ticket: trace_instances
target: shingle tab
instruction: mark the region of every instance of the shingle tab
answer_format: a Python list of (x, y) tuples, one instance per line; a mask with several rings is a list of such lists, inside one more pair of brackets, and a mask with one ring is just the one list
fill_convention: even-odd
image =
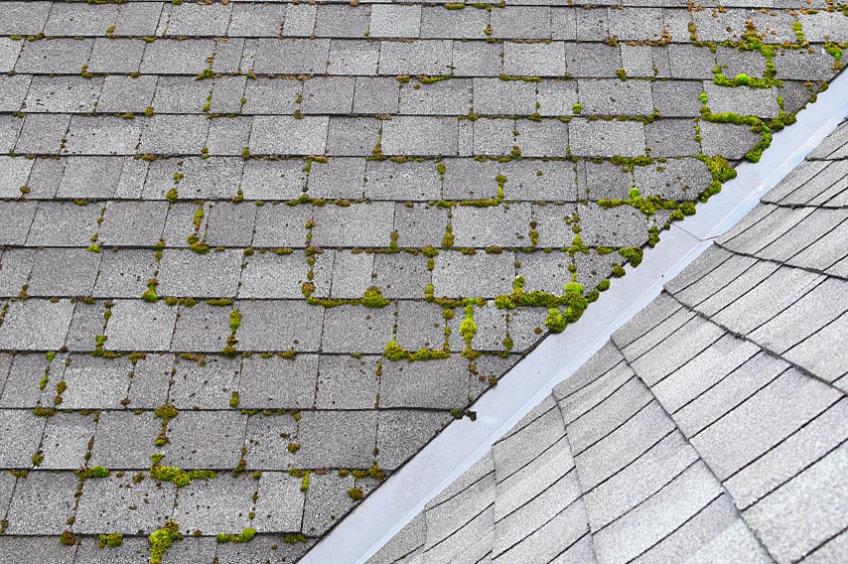
[(603, 530), (594, 535), (595, 547), (600, 560), (628, 560), (637, 556), (664, 538), (722, 494), (721, 486), (703, 463), (696, 463), (684, 472), (657, 494)]
[[(799, 428), (813, 419), (835, 402), (841, 394), (822, 383), (803, 375), (796, 370), (789, 370), (751, 397), (744, 403), (692, 438), (692, 442), (719, 478), (726, 479), (769, 450)], [(732, 443), (724, 439), (729, 436), (735, 437)]]
[(831, 536), (845, 528), (846, 489), (845, 485), (846, 467), (848, 463), (848, 453), (844, 447), (839, 447), (796, 478), (745, 512), (744, 516), (759, 534), (770, 551), (778, 558), (787, 560), (801, 558)]

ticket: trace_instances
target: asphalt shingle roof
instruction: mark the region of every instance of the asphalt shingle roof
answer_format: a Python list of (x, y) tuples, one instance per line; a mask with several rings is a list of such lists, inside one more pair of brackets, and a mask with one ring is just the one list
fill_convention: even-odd
[[(844, 360), (848, 282), (833, 266), (846, 260), (848, 248), (835, 242), (836, 226), (848, 219), (848, 209), (838, 201), (845, 188), (846, 172), (825, 178), (828, 168), (842, 165), (848, 136), (847, 120), (739, 223), (667, 285), (661, 295), (612, 336), (605, 346), (501, 439), (483, 458), (436, 498), (377, 554), (370, 562), (566, 562), (691, 561), (833, 562), (845, 559), (848, 524), (848, 364)], [(797, 214), (810, 230), (827, 224), (826, 234), (807, 242), (796, 240), (804, 230), (797, 218), (787, 221), (787, 214)]]
[[(191, 4), (135, 0), (128, 2), (0, 2), (0, 426), (0, 561), (156, 560), (147, 535), (167, 538), (171, 527), (185, 537), (165, 551), (165, 561), (297, 560), (374, 488), (488, 389), (546, 335), (576, 320), (627, 261), (634, 265), (664, 230), (716, 190), (739, 158), (757, 158), (773, 129), (783, 127), (836, 73), (848, 33), (842, 9), (816, 0), (803, 9), (793, 1), (729, 8), (672, 2), (662, 6), (570, 6), (531, 2), (448, 4), (233, 2)], [(820, 254), (834, 257), (833, 276), (838, 276), (839, 195), (832, 182), (811, 196), (818, 231), (792, 230), (806, 221), (805, 208), (773, 201), (762, 226), (787, 237), (763, 242), (763, 264), (744, 232), (722, 247), (754, 265), (740, 268), (738, 294), (762, 280), (795, 289), (783, 296), (785, 308), (828, 277), (807, 264)], [(682, 298), (686, 311), (668, 322), (700, 327), (706, 351), (722, 332)], [(778, 304), (754, 293), (737, 306), (765, 324)], [(719, 309), (738, 296), (724, 293), (704, 298), (721, 324), (737, 321)], [(716, 487), (701, 463), (685, 475), (711, 493)], [(802, 342), (784, 353), (796, 363), (820, 361)], [(218, 542), (247, 529), (258, 533), (251, 542)], [(124, 535), (121, 547), (96, 548), (107, 534)], [(664, 421), (654, 399), (638, 413)], [(838, 158), (818, 178), (841, 177)], [(829, 324), (816, 332), (839, 339)]]

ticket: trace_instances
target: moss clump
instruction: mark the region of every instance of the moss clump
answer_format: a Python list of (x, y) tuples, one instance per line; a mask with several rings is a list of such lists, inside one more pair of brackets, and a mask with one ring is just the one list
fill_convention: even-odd
[(583, 285), (573, 281), (566, 284), (564, 288), (566, 294), (582, 294), (584, 290)]
[(200, 240), (197, 236), (192, 234), (193, 235), (188, 236), (187, 241), (189, 243), (189, 247), (192, 252), (203, 255), (209, 253), (210, 249), (209, 245), (204, 241)]
[(234, 309), (230, 314), (229, 325), (230, 329), (234, 332), (237, 331), (240, 326), (241, 322), (241, 317), (240, 313), (238, 309)]
[(471, 349), (471, 343), (477, 331), (477, 327), (474, 321), (474, 306), (469, 304), (465, 306), (464, 313), (465, 311), (465, 317), (460, 325), (460, 334), (464, 339), (467, 349)]
[(721, 156), (715, 156), (711, 157), (705, 156), (700, 156), (699, 159), (707, 165), (709, 171), (714, 179), (721, 183), (725, 182), (736, 177), (738, 173), (729, 165), (728, 160)]
[(387, 343), (384, 349), (384, 356), (390, 360), (395, 361), (399, 361), (408, 358), (409, 352), (398, 344), (393, 338), (389, 343)]
[(308, 543), (308, 539), (304, 535), (300, 533), (296, 533), (294, 534), (287, 534), (283, 537), (283, 541), (287, 544)]
[(772, 135), (766, 126), (763, 131), (761, 139), (745, 156), (750, 162), (758, 163), (761, 158), (763, 152), (770, 146), (772, 139)]
[(150, 546), (150, 564), (161, 564), (163, 554), (172, 546), (175, 541), (184, 539), (179, 532), (179, 527), (177, 523), (171, 520), (162, 528), (152, 533), (148, 538)]
[(393, 339), (384, 347), (384, 355), (388, 360), (395, 361), (407, 360), (408, 361), (423, 361), (445, 359), (450, 358), (450, 353), (444, 350), (420, 348), (416, 351), (412, 352), (402, 347)]
[(385, 479), (385, 475), (381, 468), (375, 463), (370, 468), (366, 470), (362, 469), (355, 469), (350, 472), (354, 477), (357, 480), (371, 477), (370, 478), (381, 481)]
[(154, 412), (155, 417), (166, 421), (177, 416), (178, 412), (177, 408), (171, 404), (163, 404), (156, 408)]
[(111, 472), (106, 468), (100, 465), (89, 468), (80, 468), (74, 472), (82, 479), (88, 479), (105, 478), (110, 476)]
[(76, 536), (71, 532), (66, 530), (62, 532), (59, 538), (61, 544), (68, 546), (72, 546), (77, 544), (78, 540)]
[(384, 298), (380, 289), (376, 287), (370, 287), (365, 290), (364, 296), (361, 300), (362, 305), (369, 308), (381, 308), (385, 307), (391, 303), (388, 299)]
[(630, 264), (634, 267), (638, 266), (641, 262), (643, 258), (643, 252), (641, 248), (635, 247), (631, 247), (627, 248), (623, 248), (619, 249), (619, 254), (623, 257), (629, 260)]
[(347, 490), (348, 496), (354, 501), (361, 501), (364, 497), (364, 493), (362, 489), (357, 487), (352, 488)]
[(442, 242), (442, 249), (449, 249), (453, 246), (454, 242), (454, 236), (452, 232), (452, 227), (450, 224), (446, 226), (446, 231), (443, 237)]
[(122, 545), (123, 541), (123, 534), (119, 533), (115, 533), (111, 534), (100, 534), (98, 538), (99, 542), (98, 543), (99, 548), (110, 547), (117, 547)]
[(186, 471), (177, 467), (163, 466), (155, 461), (149, 472), (151, 479), (162, 481), (171, 481), (179, 488), (189, 485), (192, 479), (197, 479), (208, 480), (218, 477), (215, 472), (208, 470), (194, 470)]
[(548, 315), (545, 321), (545, 326), (553, 333), (560, 333), (566, 328), (566, 321), (562, 314), (560, 313), (558, 308), (550, 308), (548, 311)]
[(230, 543), (228, 542), (237, 543), (241, 543), (250, 542), (256, 536), (256, 530), (253, 528), (245, 528), (238, 536), (226, 534), (221, 534), (217, 535), (216, 540), (219, 544)]

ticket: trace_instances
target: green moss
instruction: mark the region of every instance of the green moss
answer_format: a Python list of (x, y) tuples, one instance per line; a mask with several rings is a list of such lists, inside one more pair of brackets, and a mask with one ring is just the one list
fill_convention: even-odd
[(59, 539), (61, 544), (68, 546), (73, 546), (77, 544), (78, 538), (71, 532), (66, 530), (61, 533)]
[(756, 163), (760, 160), (763, 152), (770, 146), (772, 139), (772, 135), (768, 130), (764, 130), (761, 139), (745, 156), (749, 161)]
[(636, 247), (620, 248), (618, 253), (623, 257), (629, 260), (630, 264), (634, 267), (638, 266), (641, 262), (643, 258), (643, 252), (641, 248)]
[(109, 547), (117, 547), (122, 545), (123, 541), (123, 534), (119, 533), (113, 533), (111, 534), (100, 534), (98, 538), (98, 545), (100, 548)]
[(231, 395), (231, 397), (229, 401), (229, 406), (232, 408), (236, 408), (238, 407), (240, 403), (239, 392), (235, 391), (233, 391)]
[(310, 471), (306, 471), (302, 479), (300, 490), (303, 492), (307, 492), (309, 488)]
[(471, 349), (471, 343), (477, 331), (477, 327), (474, 318), (474, 306), (469, 304), (465, 306), (464, 313), (465, 311), (465, 317), (461, 323), (460, 328), (460, 334), (464, 339), (467, 349)]
[(567, 325), (565, 317), (561, 314), (558, 308), (550, 308), (544, 325), (553, 333), (561, 333)]
[(364, 497), (364, 493), (362, 489), (357, 487), (352, 488), (347, 490), (348, 496), (354, 501), (361, 501)]
[(723, 183), (738, 176), (736, 172), (724, 157), (720, 156), (709, 157), (702, 155), (697, 158), (707, 165), (708, 169), (715, 180)]
[(198, 237), (193, 234), (187, 237), (187, 242), (189, 243), (189, 247), (191, 251), (197, 254), (204, 255), (209, 253), (210, 249), (209, 245)]
[(82, 479), (90, 479), (105, 478), (110, 476), (111, 472), (106, 468), (100, 465), (89, 468), (80, 468), (74, 472)]
[(177, 408), (171, 404), (163, 404), (156, 408), (154, 412), (155, 417), (167, 421), (177, 416), (178, 412)]
[(534, 83), (542, 82), (542, 78), (533, 76), (515, 76), (502, 73), (499, 75), (499, 79), (505, 81), (520, 81)]
[(384, 298), (379, 287), (370, 287), (365, 290), (364, 296), (361, 300), (362, 305), (369, 308), (381, 308), (385, 307), (391, 303), (388, 299)]
[(423, 84), (431, 84), (442, 81), (452, 78), (448, 75), (429, 76), (421, 75), (416, 77), (419, 82)]
[(566, 294), (582, 294), (584, 290), (584, 286), (576, 282), (568, 282), (564, 287)]
[(824, 48), (834, 59), (834, 65), (832, 66), (832, 70), (840, 70), (843, 68), (844, 64), (842, 60), (843, 49), (848, 48), (848, 43), (838, 43), (828, 42), (824, 44)]
[(234, 543), (241, 543), (250, 542), (256, 536), (256, 530), (253, 528), (245, 528), (238, 536), (227, 534), (217, 534), (216, 539), (217, 543), (222, 544), (231, 542)]
[(384, 356), (388, 359), (394, 361), (398, 361), (408, 359), (409, 352), (398, 344), (393, 338), (389, 343), (387, 343), (384, 349)]
[(384, 348), (384, 355), (388, 360), (395, 361), (407, 360), (408, 361), (425, 361), (446, 359), (450, 357), (450, 352), (443, 350), (420, 348), (414, 352), (408, 350), (399, 345), (393, 338)]
[(159, 464), (160, 458), (155, 460), (149, 472), (150, 478), (159, 481), (171, 481), (179, 488), (189, 485), (192, 480), (196, 479), (207, 480), (218, 477), (216, 472), (208, 470), (194, 470), (186, 471), (177, 467), (164, 466)]
[(178, 192), (176, 188), (171, 188), (166, 194), (166, 198), (170, 203), (174, 203), (178, 200), (179, 196)]
[(153, 532), (148, 538), (150, 546), (150, 564), (161, 564), (163, 555), (172, 546), (175, 541), (184, 539), (179, 532), (179, 527), (177, 523), (171, 520), (162, 528)]
[(452, 232), (452, 227), (449, 223), (446, 228), (446, 231), (443, 237), (442, 242), (442, 249), (449, 249), (453, 246), (454, 242), (454, 236)]
[(234, 332), (236, 332), (240, 326), (241, 322), (241, 317), (240, 313), (238, 309), (235, 309), (230, 312), (229, 325), (230, 329)]
[(284, 535), (283, 540), (286, 544), (308, 543), (308, 539), (304, 535), (300, 533), (296, 533), (294, 534), (288, 534)]

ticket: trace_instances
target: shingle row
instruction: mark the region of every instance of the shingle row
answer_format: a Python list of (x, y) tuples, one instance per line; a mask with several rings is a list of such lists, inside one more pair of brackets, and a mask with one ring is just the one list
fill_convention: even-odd
[(317, 5), (280, 3), (270, 6), (246, 3), (200, 5), (153, 2), (134, 2), (125, 6), (112, 4), (100, 5), (76, 4), (51, 6), (48, 2), (36, 2), (27, 11), (17, 2), (3, 2), (3, 10), (9, 16), (0, 32), (6, 34), (61, 36), (142, 36), (279, 37), (382, 38), (530, 39), (545, 40), (594, 41), (608, 36), (623, 41), (688, 42), (694, 32), (700, 41), (739, 40), (749, 20), (764, 33), (777, 32), (771, 37), (777, 43), (798, 41), (791, 27), (796, 20), (803, 26), (807, 41), (845, 41), (838, 14), (829, 12), (792, 14), (785, 10), (757, 15), (743, 9), (689, 11), (686, 6), (662, 8), (626, 7), (585, 9), (581, 7), (553, 6), (470, 6), (452, 4), (448, 7), (411, 5), (403, 6), (381, 3), (346, 6), (332, 3)]
[[(612, 45), (593, 43), (506, 41), (502, 43), (425, 39), (410, 42), (387, 40), (346, 39), (160, 39), (150, 42), (139, 39), (53, 39), (21, 42), (1, 38), (5, 47), (0, 53), (0, 70), (26, 74), (77, 74), (96, 73), (180, 75), (196, 76), (207, 73), (246, 73), (288, 75), (449, 75), (459, 77), (491, 77), (501, 75), (590, 78), (616, 78), (624, 68), (628, 76), (650, 78), (711, 79), (716, 64), (731, 78), (741, 73), (759, 78), (766, 70), (766, 59), (758, 52), (718, 46), (714, 54), (708, 47), (685, 44), (670, 44), (666, 46)], [(820, 48), (779, 50), (772, 60), (779, 79), (827, 79), (832, 73), (835, 58)]]

